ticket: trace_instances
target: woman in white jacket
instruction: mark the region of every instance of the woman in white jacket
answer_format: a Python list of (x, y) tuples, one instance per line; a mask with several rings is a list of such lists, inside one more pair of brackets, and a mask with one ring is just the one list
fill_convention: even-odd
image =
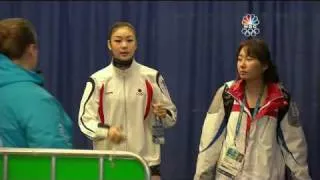
[[(256, 180), (283, 180), (285, 177), (285, 166), (289, 169), (292, 175), (295, 179), (306, 180), (311, 179), (308, 172), (307, 157), (307, 147), (303, 131), (298, 118), (299, 113), (295, 103), (286, 97), (289, 95), (279, 83), (279, 79), (275, 68), (270, 59), (270, 53), (267, 45), (263, 40), (255, 39), (250, 39), (242, 42), (237, 51), (237, 62), (238, 80), (227, 82), (217, 91), (208, 112), (203, 126), (195, 176), (195, 180), (227, 179)], [(230, 112), (229, 118), (225, 118), (225, 110), (223, 98), (224, 91), (228, 95), (233, 98), (232, 108)], [(280, 109), (288, 106), (288, 110), (281, 120), (277, 119)]]
[(172, 127), (176, 122), (176, 108), (170, 97), (163, 78), (157, 70), (147, 67), (136, 62), (134, 56), (137, 46), (136, 32), (134, 27), (128, 22), (117, 22), (111, 28), (108, 39), (108, 48), (112, 55), (111, 63), (106, 67), (91, 75), (86, 85), (81, 102), (78, 121), (81, 131), (89, 138), (93, 141), (94, 149), (103, 150), (119, 150), (133, 152), (143, 157), (147, 162), (151, 169), (152, 179), (160, 179), (160, 144), (153, 138), (152, 129), (152, 124), (156, 120), (163, 123), (163, 127)]

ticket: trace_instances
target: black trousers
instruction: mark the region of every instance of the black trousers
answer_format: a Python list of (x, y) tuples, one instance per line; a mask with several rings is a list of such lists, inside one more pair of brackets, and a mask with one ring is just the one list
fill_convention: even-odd
[(150, 166), (151, 177), (152, 176), (161, 176), (160, 169), (160, 165), (156, 165), (154, 166)]

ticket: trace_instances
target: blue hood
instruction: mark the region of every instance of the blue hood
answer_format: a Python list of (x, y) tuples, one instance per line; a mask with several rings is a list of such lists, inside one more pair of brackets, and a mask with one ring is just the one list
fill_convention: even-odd
[(43, 85), (43, 78), (34, 72), (27, 70), (15, 64), (6, 56), (0, 53), (0, 88), (9, 84), (10, 84), (18, 82), (32, 82), (41, 85)]

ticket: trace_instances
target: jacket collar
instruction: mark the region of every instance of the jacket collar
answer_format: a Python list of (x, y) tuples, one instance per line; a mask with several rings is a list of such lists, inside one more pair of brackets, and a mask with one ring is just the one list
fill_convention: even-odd
[(112, 64), (110, 64), (112, 68), (115, 75), (124, 76), (132, 75), (133, 72), (138, 68), (138, 64), (134, 58), (130, 67), (126, 69), (120, 69), (114, 66), (112, 62), (110, 63)]
[(5, 55), (1, 53), (0, 54), (0, 87), (10, 84), (20, 82), (31, 82), (39, 85), (42, 86), (44, 81), (43, 77), (38, 75), (36, 72), (25, 69), (22, 67), (14, 63), (13, 62), (10, 58)]
[[(269, 112), (276, 111), (280, 108), (283, 107), (288, 104), (287, 100), (285, 98), (281, 88), (280, 88), (279, 84), (275, 83), (268, 83), (267, 86), (267, 96), (265, 100), (265, 104), (261, 107), (257, 115), (257, 119), (259, 119), (263, 116), (267, 114)], [(245, 82), (242, 80), (237, 80), (236, 82), (232, 84), (228, 91), (237, 101), (241, 102), (244, 96), (244, 92)], [(247, 108), (247, 112), (249, 112), (248, 110)]]
[[(243, 99), (245, 91), (244, 92), (245, 86), (245, 81), (243, 80), (239, 80), (235, 81), (228, 90), (228, 92), (236, 98), (241, 101)], [(277, 83), (268, 83), (267, 86), (267, 94), (266, 101), (268, 101), (279, 98), (283, 98), (283, 94), (281, 90), (281, 89)]]

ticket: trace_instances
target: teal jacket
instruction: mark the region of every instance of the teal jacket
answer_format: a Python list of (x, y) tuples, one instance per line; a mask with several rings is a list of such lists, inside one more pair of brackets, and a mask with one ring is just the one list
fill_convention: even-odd
[(37, 73), (26, 70), (12, 62), (7, 56), (0, 54), (0, 146), (7, 147), (30, 148), (72, 148), (72, 121), (63, 109), (59, 102), (47, 91), (42, 87), (43, 83), (43, 79)]

